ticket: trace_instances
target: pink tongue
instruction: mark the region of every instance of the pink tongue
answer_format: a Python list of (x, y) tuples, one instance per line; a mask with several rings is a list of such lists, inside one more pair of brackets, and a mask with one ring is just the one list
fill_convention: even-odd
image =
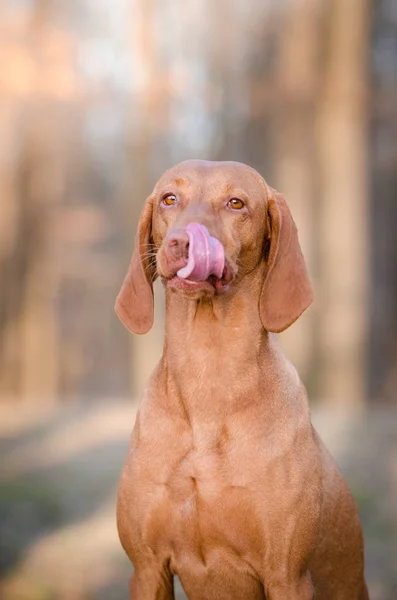
[(207, 280), (209, 276), (213, 275), (221, 279), (224, 267), (224, 252), (222, 244), (215, 238), (210, 236), (206, 227), (198, 223), (193, 222), (188, 224), (186, 228), (189, 238), (189, 252), (187, 265), (178, 271), (177, 274), (181, 279), (188, 279), (192, 281), (203, 281)]

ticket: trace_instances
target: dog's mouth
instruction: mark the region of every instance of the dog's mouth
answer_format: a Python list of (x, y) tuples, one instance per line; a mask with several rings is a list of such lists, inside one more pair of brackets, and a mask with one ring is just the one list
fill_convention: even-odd
[(196, 281), (180, 277), (176, 272), (169, 277), (162, 277), (162, 283), (168, 288), (188, 293), (196, 293), (198, 292), (213, 296), (214, 295), (220, 295), (228, 290), (234, 277), (234, 271), (228, 261), (225, 261), (223, 271), (220, 278), (213, 274), (203, 281)]

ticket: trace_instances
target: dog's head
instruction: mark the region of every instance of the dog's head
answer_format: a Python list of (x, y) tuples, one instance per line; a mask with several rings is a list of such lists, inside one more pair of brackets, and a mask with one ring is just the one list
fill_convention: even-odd
[(230, 286), (243, 285), (244, 275), (264, 265), (263, 283), (258, 305), (263, 327), (272, 332), (281, 332), (297, 319), (312, 301), (312, 290), (298, 240), (297, 230), (289, 209), (282, 195), (270, 188), (256, 171), (241, 163), (191, 160), (181, 163), (166, 172), (157, 183), (153, 192), (146, 202), (140, 218), (134, 251), (128, 272), (116, 301), (116, 312), (126, 327), (134, 333), (146, 333), (153, 325), (153, 281), (159, 275), (167, 288), (192, 300), (205, 296), (209, 298), (227, 294)]

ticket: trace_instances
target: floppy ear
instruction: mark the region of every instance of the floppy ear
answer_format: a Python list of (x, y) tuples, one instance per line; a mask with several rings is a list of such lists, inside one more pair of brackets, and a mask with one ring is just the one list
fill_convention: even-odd
[(152, 247), (151, 233), (153, 202), (150, 196), (142, 211), (139, 222), (135, 242), (135, 246), (128, 271), (116, 300), (115, 307), (116, 313), (122, 322), (132, 333), (141, 334), (147, 333), (153, 325), (154, 311), (153, 283), (155, 270), (151, 263), (150, 251)]
[(272, 332), (281, 332), (290, 326), (306, 310), (313, 300), (313, 295), (311, 285), (299, 243), (297, 229), (285, 200), (282, 195), (270, 189), (269, 194), (268, 214), (271, 233), (268, 260), (268, 267), (262, 288), (259, 307), (261, 320), (265, 329)]

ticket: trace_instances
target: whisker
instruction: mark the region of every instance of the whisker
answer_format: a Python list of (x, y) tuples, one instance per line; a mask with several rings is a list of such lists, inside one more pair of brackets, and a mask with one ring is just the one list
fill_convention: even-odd
[(141, 254), (141, 256), (142, 258), (155, 257), (157, 256), (157, 252), (148, 251)]
[(160, 276), (157, 270), (154, 270), (153, 274), (152, 272), (152, 284), (158, 276), (159, 278)]

